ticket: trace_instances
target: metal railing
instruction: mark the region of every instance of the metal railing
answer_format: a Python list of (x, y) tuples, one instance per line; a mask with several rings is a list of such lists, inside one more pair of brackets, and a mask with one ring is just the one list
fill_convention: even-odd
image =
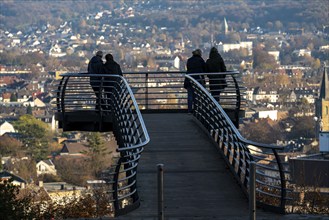
[(289, 199), (287, 195), (290, 190), (287, 189), (288, 164), (282, 162), (277, 151), (283, 150), (283, 147), (274, 146), (250, 141), (242, 137), (222, 107), (208, 91), (198, 82), (190, 76), (186, 76), (190, 83), (193, 89), (193, 115), (202, 125), (213, 139), (230, 169), (241, 186), (246, 195), (248, 196), (250, 176), (250, 163), (254, 160), (256, 167), (256, 195), (257, 205), (277, 212), (284, 213), (286, 202)]
[[(177, 72), (127, 72), (123, 74), (129, 83), (134, 93), (137, 102), (141, 110), (147, 112), (158, 111), (187, 111), (187, 91), (184, 87), (185, 72)], [(204, 86), (214, 97), (221, 105), (232, 120), (237, 128), (242, 114), (243, 116), (246, 105), (245, 93), (246, 89), (243, 85), (237, 71), (226, 71), (228, 72), (216, 73), (206, 73), (198, 74), (204, 76)], [(221, 77), (225, 74), (225, 81), (224, 79), (225, 86), (222, 86), (223, 79), (216, 77)], [(210, 80), (208, 76), (212, 76)]]
[(116, 216), (129, 212), (139, 206), (139, 199), (136, 179), (138, 162), (145, 145), (149, 142), (150, 139), (141, 114), (132, 91), (127, 82), (123, 77), (115, 75), (66, 73), (62, 75), (62, 79), (58, 85), (56, 101), (56, 117), (60, 124), (59, 126), (66, 130), (95, 131), (113, 131), (118, 144), (117, 151), (118, 156), (112, 166), (108, 171), (103, 173), (103, 178), (109, 186), (110, 202)]

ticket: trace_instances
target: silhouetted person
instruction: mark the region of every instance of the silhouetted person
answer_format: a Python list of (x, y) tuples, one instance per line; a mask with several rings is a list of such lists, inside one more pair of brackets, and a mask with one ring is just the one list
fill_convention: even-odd
[[(205, 72), (205, 62), (202, 57), (202, 51), (199, 49), (197, 49), (192, 52), (192, 57), (190, 57), (187, 61), (187, 70), (186, 74), (197, 73), (201, 73)], [(187, 89), (188, 95), (188, 113), (192, 113), (193, 95), (193, 90), (187, 79), (185, 77), (184, 84), (184, 88)], [(204, 86), (205, 83), (203, 75), (194, 75), (196, 76), (191, 76), (195, 79), (201, 84)]]
[[(103, 63), (102, 59), (103, 53), (102, 51), (97, 51), (96, 55), (92, 57), (88, 64), (88, 74), (101, 74)], [(100, 101), (101, 97), (100, 98), (101, 94), (100, 85), (101, 77), (90, 77), (90, 84), (95, 93), (96, 97), (96, 105), (95, 109), (98, 110), (99, 110)]]
[[(122, 76), (123, 75), (122, 72), (120, 65), (116, 62), (115, 62), (112, 54), (106, 54), (105, 57), (106, 61), (105, 63), (102, 67), (102, 72), (103, 74), (118, 75)], [(110, 110), (111, 108), (111, 103), (108, 102), (108, 101), (110, 97), (111, 93), (115, 87), (115, 85), (114, 78), (108, 77), (110, 78), (105, 77), (104, 80), (104, 90), (105, 96), (107, 99), (107, 108), (105, 109)]]
[(120, 65), (116, 62), (114, 61), (113, 56), (112, 54), (106, 54), (105, 58), (106, 60), (105, 64), (103, 66), (102, 71), (105, 75), (106, 74), (121, 75), (122, 77), (122, 71)]
[[(212, 47), (209, 54), (209, 57), (206, 62), (206, 71), (207, 73), (216, 72), (214, 73), (222, 72), (226, 72), (226, 67), (223, 59), (216, 48)], [(208, 74), (210, 91), (213, 97), (219, 101), (220, 92), (226, 87), (227, 87), (227, 84), (225, 79), (226, 75), (222, 74), (218, 74), (212, 75)]]

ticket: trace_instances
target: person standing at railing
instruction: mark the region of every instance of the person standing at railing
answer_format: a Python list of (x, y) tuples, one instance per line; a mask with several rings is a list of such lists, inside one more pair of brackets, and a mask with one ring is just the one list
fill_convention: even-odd
[[(209, 54), (209, 57), (206, 62), (206, 72), (209, 73), (213, 73), (226, 72), (226, 67), (224, 61), (222, 57), (219, 53), (217, 49), (218, 48), (212, 47)], [(227, 83), (225, 79), (226, 75), (222, 74), (208, 74), (210, 92), (215, 99), (219, 101), (221, 92), (226, 86), (227, 88)]]
[(102, 67), (102, 73), (105, 74), (119, 75), (122, 76), (122, 71), (120, 65), (115, 61), (114, 60), (113, 55), (109, 53), (110, 54), (106, 54), (105, 58), (106, 60), (105, 64)]
[[(203, 58), (202, 57), (202, 51), (199, 49), (197, 49), (192, 52), (192, 57), (190, 57), (187, 61), (187, 66), (186, 64), (187, 70), (186, 74), (197, 73), (204, 73), (206, 64)], [(193, 90), (187, 78), (185, 78), (184, 83), (184, 88), (187, 89), (188, 95), (188, 113), (192, 113), (193, 99)], [(195, 79), (201, 84), (204, 86), (205, 84), (204, 76), (202, 75), (193, 75), (195, 76), (191, 76)]]
[[(103, 52), (101, 51), (97, 51), (95, 56), (92, 57), (88, 64), (88, 74), (100, 74), (102, 70), (101, 69), (103, 65), (102, 56), (103, 58)], [(96, 105), (95, 109), (98, 110), (100, 109), (100, 100), (101, 96), (100, 83), (100, 77), (90, 77), (90, 84), (95, 93), (96, 97)]]
[[(112, 54), (109, 53), (105, 55), (105, 57), (106, 61), (104, 65), (102, 65), (101, 72), (104, 74), (118, 75), (123, 76), (122, 71), (120, 66), (116, 61), (115, 62)], [(108, 101), (110, 97), (111, 92), (113, 91), (113, 87), (115, 86), (113, 82), (113, 79), (104, 77), (104, 89), (105, 97), (107, 102), (105, 102), (106, 104), (106, 110), (110, 110), (110, 104)]]

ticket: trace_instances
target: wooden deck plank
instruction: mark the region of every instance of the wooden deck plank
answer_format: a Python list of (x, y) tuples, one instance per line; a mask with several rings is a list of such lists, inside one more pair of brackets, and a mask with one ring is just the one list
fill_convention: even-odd
[[(141, 206), (136, 210), (124, 216), (117, 217), (119, 219), (157, 219), (157, 164), (164, 164), (164, 181), (165, 219), (248, 219), (248, 200), (227, 168), (224, 161), (213, 143), (200, 127), (195, 123), (191, 115), (183, 113), (142, 114), (151, 139), (150, 143), (146, 146), (139, 163), (138, 172), (138, 189), (141, 202)], [(279, 219), (280, 215), (262, 211), (257, 212), (259, 219)]]

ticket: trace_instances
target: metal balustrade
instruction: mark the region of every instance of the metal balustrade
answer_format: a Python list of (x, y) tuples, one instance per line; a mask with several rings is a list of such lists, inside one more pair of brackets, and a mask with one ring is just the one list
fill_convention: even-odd
[(116, 216), (129, 212), (139, 206), (139, 199), (136, 179), (138, 162), (145, 145), (150, 141), (144, 122), (133, 94), (126, 80), (122, 76), (108, 75), (95, 75), (71, 73), (62, 74), (63, 77), (58, 86), (56, 102), (56, 118), (59, 122), (59, 127), (66, 131), (74, 130), (85, 131), (113, 131), (118, 144), (117, 151), (117, 157), (114, 164), (105, 172), (103, 172), (103, 178), (108, 185), (108, 192), (111, 196), (110, 203)]
[[(139, 206), (139, 199), (136, 186), (136, 180), (138, 161), (145, 145), (150, 141), (139, 109), (148, 112), (183, 111), (187, 111), (187, 93), (183, 87), (185, 72), (148, 72), (146, 73), (124, 73), (125, 78), (111, 75), (64, 74), (58, 86), (56, 104), (56, 118), (59, 122), (59, 126), (65, 131), (74, 130), (99, 131), (113, 131), (118, 143), (118, 150), (119, 155), (114, 166), (109, 171), (104, 173), (104, 178), (111, 187), (110, 191), (115, 215), (121, 215)], [(278, 212), (284, 213), (287, 202), (292, 196), (292, 191), (288, 189), (289, 183), (289, 177), (288, 164), (282, 161), (278, 153), (283, 147), (258, 143), (246, 140), (240, 134), (238, 130), (239, 119), (245, 108), (246, 103), (244, 97), (245, 88), (241, 86), (237, 72), (226, 72), (224, 73), (210, 73), (214, 75), (225, 74), (227, 86), (221, 89), (218, 96), (210, 95), (214, 91), (209, 88), (209, 73), (196, 74), (205, 76), (205, 82), (203, 86), (191, 77), (195, 74), (185, 76), (190, 82), (194, 91), (193, 114), (199, 123), (205, 128), (216, 144), (232, 172), (242, 188), (244, 193), (248, 196), (249, 186), (250, 164), (253, 160), (256, 164), (256, 193), (257, 205)], [(91, 85), (96, 84), (101, 88), (94, 91)]]
[(202, 85), (190, 76), (186, 76), (192, 86), (194, 92), (193, 99), (193, 115), (197, 120), (205, 129), (213, 139), (230, 169), (241, 186), (246, 195), (248, 195), (249, 187), (250, 164), (253, 160), (256, 164), (256, 195), (257, 205), (277, 212), (284, 213), (286, 203), (289, 199), (287, 195), (291, 191), (287, 189), (288, 164), (282, 162), (277, 152), (284, 148), (276, 146), (254, 142), (244, 139), (234, 125), (231, 120), (225, 112), (223, 108)]
[[(187, 91), (184, 87), (185, 72), (177, 71), (175, 72), (126, 72), (124, 75), (134, 92), (134, 95), (141, 111), (150, 112), (157, 111), (155, 112), (164, 111), (187, 111)], [(226, 71), (228, 72), (216, 73), (203, 73), (198, 75), (203, 75), (205, 79), (205, 85), (204, 86), (210, 93), (217, 92), (209, 86), (211, 80), (218, 80), (215, 76), (226, 75), (225, 80), (227, 87), (216, 90), (221, 94), (214, 97), (221, 105), (233, 122), (237, 128), (239, 124), (239, 118), (243, 117), (246, 104), (245, 93), (246, 89), (238, 76), (239, 72), (237, 71)], [(212, 79), (208, 79), (208, 75), (212, 75)]]

